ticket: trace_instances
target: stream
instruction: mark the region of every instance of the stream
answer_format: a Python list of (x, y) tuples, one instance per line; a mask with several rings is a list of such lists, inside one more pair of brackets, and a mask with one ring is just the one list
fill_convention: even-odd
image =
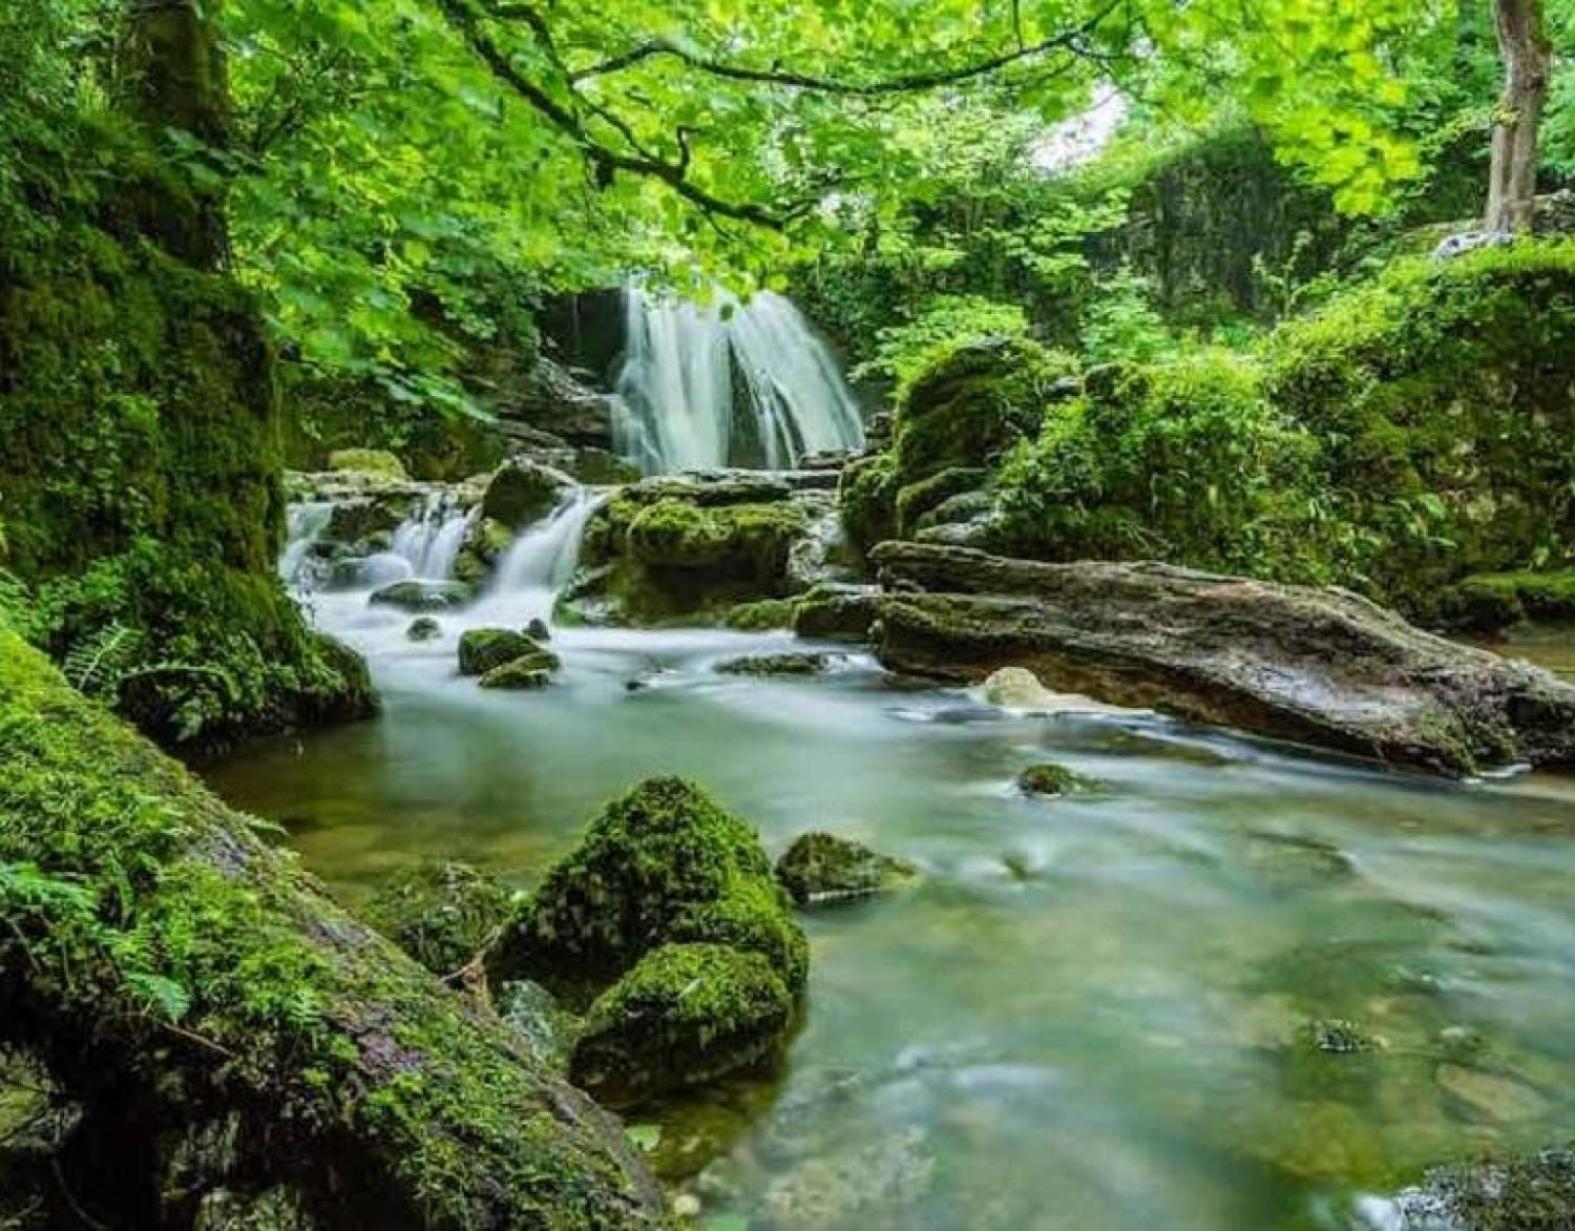
[[(1525, 1149), (1564, 1141), (1575, 1121), (1575, 780), (1539, 774), (1477, 785), (1425, 782), (1136, 713), (1014, 717), (964, 692), (890, 678), (861, 653), (821, 678), (774, 680), (716, 674), (719, 658), (787, 647), (788, 635), (693, 631), (557, 630), (563, 676), (545, 693), (485, 692), (455, 673), (457, 633), (468, 624), (520, 624), (550, 607), (548, 589), (513, 590), (441, 619), (443, 638), (417, 645), (404, 637), (409, 615), (367, 605), (365, 590), (314, 595), (313, 618), (366, 653), (387, 707), (381, 719), (253, 747), (209, 776), (230, 802), (284, 825), (306, 866), (353, 902), (377, 877), (423, 857), (466, 860), (528, 887), (605, 800), (653, 773), (688, 774), (756, 824), (773, 855), (803, 829), (826, 828), (920, 863), (927, 880), (906, 894), (807, 913), (813, 958), (803, 1026), (773, 1078), (730, 1082), (698, 1100), (634, 1118), (661, 1130), (652, 1160), (687, 1209), (713, 1228), (1383, 1228), (1390, 1214), (1381, 1198), (1431, 1164), (1490, 1148)], [(1012, 780), (1025, 765), (1051, 758), (1102, 781), (1101, 792), (1049, 802), (1021, 797)], [(1317, 1019), (1347, 1019), (1383, 1042), (1375, 1051), (1329, 1055), (1304, 1037)]]

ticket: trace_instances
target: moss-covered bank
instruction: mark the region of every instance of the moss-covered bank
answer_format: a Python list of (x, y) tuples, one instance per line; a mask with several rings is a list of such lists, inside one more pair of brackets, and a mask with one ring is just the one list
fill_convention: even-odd
[[(114, 1226), (189, 1226), (200, 1203), (216, 1190), (261, 1195), (284, 1185), (327, 1225), (435, 1228), (604, 1228), (660, 1225), (658, 1198), (616, 1124), (546, 1069), (522, 1039), (335, 906), (286, 854), (261, 842), (251, 821), (227, 809), (180, 767), (67, 684), (40, 654), (0, 627), (0, 1004), (0, 1043), (36, 1052), (67, 1095), (86, 1107), (77, 1198)], [(193, 1143), (231, 1124), (229, 1145), (175, 1185), (166, 1180)]]
[(5, 424), (0, 460), (0, 567), (22, 584), (7, 590), (13, 621), (66, 666), (74, 683), (117, 703), (146, 730), (169, 745), (213, 746), (247, 733), (369, 712), (373, 698), (356, 656), (309, 631), (274, 576), (285, 527), (278, 408), (271, 355), (256, 306), (224, 276), (191, 268), (141, 239), (119, 238), (86, 222), (70, 222), (27, 249), (0, 246), (0, 421)]

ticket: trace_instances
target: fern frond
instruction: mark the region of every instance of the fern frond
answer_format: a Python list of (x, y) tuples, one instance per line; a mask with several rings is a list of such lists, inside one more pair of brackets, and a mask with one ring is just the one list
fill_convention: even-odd
[(121, 683), (130, 671), (143, 639), (140, 632), (117, 621), (113, 621), (72, 647), (61, 662), (62, 670), (69, 683), (80, 692), (93, 697), (112, 700), (118, 695)]

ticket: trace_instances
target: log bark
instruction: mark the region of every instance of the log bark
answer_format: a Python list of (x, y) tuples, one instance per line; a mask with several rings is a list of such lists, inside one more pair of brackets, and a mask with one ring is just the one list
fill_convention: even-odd
[(1506, 75), (1505, 87), (1497, 106), (1493, 127), (1488, 201), (1483, 226), (1488, 231), (1530, 231), (1533, 225), (1537, 172), (1539, 127), (1547, 95), (1551, 65), (1551, 46), (1545, 32), (1542, 0), (1495, 0), (1495, 27)]
[(1044, 563), (991, 556), (971, 549), (890, 541), (871, 553), (888, 594), (879, 601), (878, 657), (891, 668), (968, 681), (1005, 666), (1025, 666), (1052, 688), (1386, 762), (1460, 776), (1510, 764), (1575, 763), (1575, 690), (1543, 670), (1432, 636), (1363, 598), (1340, 589), (1287, 586), (1148, 563)]
[[(88, 1108), (89, 1149), (103, 1174), (117, 1176), (114, 1207), (96, 1211), (108, 1225), (187, 1228), (216, 1185), (265, 1194), (285, 1187), (322, 1225), (397, 1228), (632, 1228), (664, 1225), (659, 1194), (616, 1121), (543, 1067), (523, 1039), (484, 1008), (454, 992), (333, 903), (288, 854), (261, 840), (255, 823), (229, 809), (177, 764), (67, 684), (44, 658), (0, 625), (0, 1043), (39, 1055), (68, 1097)], [(197, 1144), (222, 1143), (223, 1176), (189, 1163)]]

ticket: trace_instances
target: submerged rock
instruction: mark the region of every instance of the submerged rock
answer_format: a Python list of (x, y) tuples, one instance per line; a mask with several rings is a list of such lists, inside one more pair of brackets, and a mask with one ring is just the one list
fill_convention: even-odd
[(833, 656), (825, 653), (809, 652), (788, 652), (773, 654), (743, 656), (722, 661), (716, 665), (716, 671), (723, 674), (766, 676), (804, 676), (824, 673), (832, 663)]
[(518, 670), (554, 670), (560, 665), (557, 657), (522, 632), (501, 628), (479, 628), (467, 630), (462, 634), (458, 649), (458, 666), (460, 674), (466, 676), (483, 676), (506, 665), (514, 666)]
[(795, 1000), (775, 967), (763, 954), (720, 944), (673, 944), (652, 951), (592, 1004), (572, 1053), (570, 1079), (604, 1103), (624, 1107), (654, 1095), (704, 1083), (757, 1062), (779, 1046), (793, 1017)]
[(880, 600), (880, 660), (891, 668), (951, 679), (981, 679), (1004, 666), (1024, 666), (1049, 685), (1123, 706), (1142, 707), (1397, 764), (1460, 776), (1511, 764), (1575, 763), (1575, 689), (1543, 670), (1426, 634), (1385, 609), (1343, 590), (1282, 585), (1146, 563), (1046, 564), (924, 544), (889, 542), (872, 553), (889, 592)]
[(1417, 1186), (1404, 1190), (1390, 1202), (1372, 1202), (1373, 1222), (1385, 1231), (1553, 1231), (1570, 1231), (1575, 1219), (1575, 1144), (1518, 1158), (1473, 1162), (1435, 1169)]
[(1029, 766), (1019, 773), (1016, 780), (1018, 788), (1026, 794), (1038, 796), (1058, 796), (1095, 790), (1098, 786), (1097, 782), (1056, 763), (1046, 762)]
[(1302, 1038), (1307, 1046), (1317, 1051), (1330, 1054), (1352, 1054), (1374, 1050), (1382, 1046), (1381, 1041), (1354, 1022), (1343, 1019), (1317, 1019), (1306, 1024), (1302, 1031)]
[(467, 583), (455, 581), (404, 580), (384, 587), (372, 593), (368, 601), (374, 605), (386, 605), (413, 612), (448, 610), (468, 604), (475, 596), (474, 588)]
[(396, 874), (380, 885), (362, 913), (367, 922), (436, 974), (449, 976), (472, 960), (499, 933), (516, 909), (515, 894), (506, 885), (466, 864), (451, 862), (424, 863)]
[(547, 688), (551, 681), (550, 668), (542, 664), (552, 656), (545, 656), (541, 653), (532, 653), (493, 668), (481, 675), (477, 685), (482, 689), (527, 691)]
[(856, 841), (823, 832), (809, 832), (797, 837), (777, 862), (775, 872), (777, 879), (799, 905), (853, 898), (895, 890), (913, 884), (920, 876), (918, 868), (909, 862), (876, 852)]

